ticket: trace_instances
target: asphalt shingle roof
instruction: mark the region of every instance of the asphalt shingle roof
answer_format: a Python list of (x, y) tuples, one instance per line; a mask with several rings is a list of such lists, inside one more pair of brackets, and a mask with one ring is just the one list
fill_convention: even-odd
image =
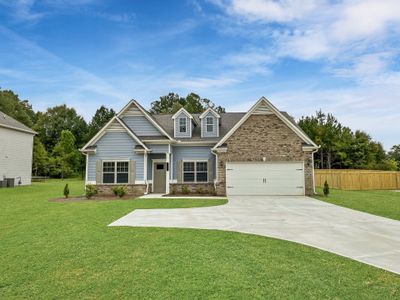
[(4, 113), (0, 111), (0, 125), (1, 127), (5, 127), (16, 130), (30, 133), (35, 134), (37, 133), (31, 129), (20, 122), (11, 117)]

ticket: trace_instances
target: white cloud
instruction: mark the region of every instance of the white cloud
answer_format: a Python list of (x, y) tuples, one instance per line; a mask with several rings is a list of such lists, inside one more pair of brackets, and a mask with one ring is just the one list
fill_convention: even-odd
[(241, 17), (250, 21), (269, 22), (287, 22), (302, 18), (315, 9), (321, 1), (315, 0), (306, 0), (302, 1), (294, 0), (269, 1), (261, 0), (235, 0), (233, 1), (212, 1), (218, 6), (226, 8), (228, 13), (232, 15)]

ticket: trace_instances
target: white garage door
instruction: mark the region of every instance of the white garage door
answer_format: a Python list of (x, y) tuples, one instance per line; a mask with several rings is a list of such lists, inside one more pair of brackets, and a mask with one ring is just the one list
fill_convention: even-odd
[(266, 163), (261, 162), (253, 163), (249, 163), (226, 163), (226, 175), (227, 195), (304, 195), (304, 169), (303, 162), (288, 162)]

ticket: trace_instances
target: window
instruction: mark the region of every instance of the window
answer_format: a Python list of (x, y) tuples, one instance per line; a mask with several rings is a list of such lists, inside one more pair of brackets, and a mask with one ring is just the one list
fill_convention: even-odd
[(214, 130), (214, 118), (210, 116), (206, 118), (206, 131), (209, 132), (213, 132)]
[(103, 162), (103, 183), (114, 183), (115, 179), (115, 163), (113, 162)]
[(103, 183), (128, 183), (129, 179), (129, 162), (125, 161), (112, 161), (114, 162), (106, 161), (108, 162), (103, 162)]
[(207, 182), (208, 180), (208, 162), (206, 161), (185, 161), (183, 164), (183, 181), (186, 182)]
[(193, 162), (184, 162), (183, 169), (183, 178), (184, 182), (194, 182), (195, 176), (195, 163)]
[(129, 162), (117, 162), (117, 183), (128, 183), (128, 182)]
[(182, 133), (186, 133), (187, 131), (187, 119), (183, 117), (184, 118), (179, 118), (179, 132)]

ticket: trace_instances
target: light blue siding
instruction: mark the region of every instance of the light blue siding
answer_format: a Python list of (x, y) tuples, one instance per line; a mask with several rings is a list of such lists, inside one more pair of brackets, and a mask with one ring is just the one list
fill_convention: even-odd
[(164, 153), (168, 152), (168, 144), (147, 144), (146, 146), (152, 150), (151, 153)]
[[(183, 112), (181, 112), (176, 118), (174, 121), (175, 123), (175, 137), (180, 138), (190, 138), (191, 136), (192, 125), (190, 124), (192, 123), (190, 118)], [(184, 133), (179, 132), (179, 119), (181, 118), (185, 118), (186, 120), (187, 127), (187, 131)]]
[(127, 116), (123, 118), (123, 120), (130, 129), (138, 136), (159, 136), (163, 134), (146, 118), (147, 117), (142, 116)]
[(127, 133), (123, 132), (107, 132), (96, 144), (96, 154), (90, 154), (88, 157), (88, 181), (96, 181), (96, 160), (117, 160), (119, 159), (124, 160), (136, 160), (136, 180), (144, 180), (144, 158), (143, 154), (137, 154), (134, 152), (134, 148), (137, 144)]
[(212, 169), (213, 179), (215, 179), (215, 155), (213, 155), (209, 146), (192, 146), (188, 147), (184, 146), (173, 147), (173, 179), (177, 179), (177, 165), (179, 160), (210, 160), (211, 164), (210, 166)]
[[(212, 112), (210, 112), (202, 119), (201, 124), (202, 122), (202, 136), (205, 137), (218, 137), (218, 120)], [(207, 117), (212, 117), (213, 119), (213, 124), (214, 124), (212, 132), (207, 132), (207, 125), (206, 127), (207, 121)]]

